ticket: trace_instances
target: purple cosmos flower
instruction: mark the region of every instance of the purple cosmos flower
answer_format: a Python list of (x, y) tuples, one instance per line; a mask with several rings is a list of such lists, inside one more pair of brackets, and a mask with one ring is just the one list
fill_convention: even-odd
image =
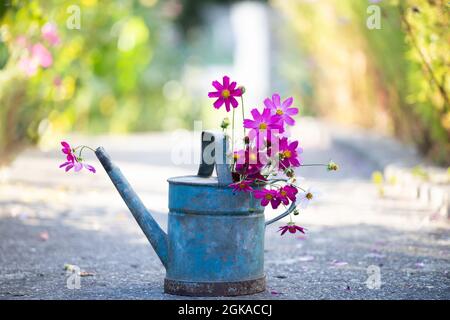
[(282, 133), (284, 130), (281, 120), (280, 116), (276, 115), (271, 115), (271, 109), (265, 108), (261, 114), (256, 108), (251, 110), (253, 120), (249, 119), (244, 119), (243, 123), (245, 128), (251, 129), (248, 136), (252, 141), (256, 136), (257, 140), (257, 146), (260, 147), (264, 145), (264, 139), (268, 139), (274, 133)]
[(238, 102), (235, 97), (239, 97), (243, 94), (240, 88), (236, 88), (236, 82), (230, 82), (230, 78), (224, 75), (222, 84), (217, 81), (213, 81), (212, 84), (217, 91), (209, 92), (207, 97), (213, 98), (217, 98), (213, 105), (218, 110), (224, 103), (227, 112), (231, 111), (230, 110), (230, 104), (234, 108), (238, 107)]
[(278, 231), (281, 231), (281, 236), (285, 234), (288, 231), (293, 234), (297, 232), (298, 231), (304, 234), (305, 234), (305, 228), (296, 225), (292, 222), (291, 222), (284, 226), (280, 226)]
[(287, 124), (291, 126), (295, 125), (295, 120), (291, 116), (298, 114), (298, 108), (290, 108), (293, 102), (293, 98), (291, 97), (288, 98), (281, 103), (280, 96), (279, 94), (273, 94), (272, 99), (266, 98), (264, 101), (266, 108), (270, 109), (273, 114), (280, 116), (282, 121)]
[(301, 165), (301, 159), (299, 156), (303, 151), (302, 147), (298, 147), (298, 141), (288, 142), (288, 139), (285, 137), (280, 139), (279, 144), (280, 168), (285, 169), (291, 167), (289, 166), (298, 167)]
[(261, 205), (266, 206), (267, 206), (270, 202), (273, 209), (277, 208), (281, 202), (281, 201), (277, 196), (277, 191), (275, 190), (261, 189), (263, 190), (257, 190), (253, 191), (254, 198), (261, 199)]
[(297, 188), (293, 186), (289, 185), (286, 185), (278, 190), (277, 193), (277, 197), (284, 205), (288, 205), (290, 200), (294, 202), (296, 201), (296, 195), (298, 192)]
[(231, 187), (232, 187), (234, 192), (240, 191), (245, 192), (249, 192), (253, 191), (253, 188), (251, 187), (252, 181), (250, 180), (244, 180), (228, 185)]
[(62, 151), (66, 156), (66, 162), (62, 163), (59, 167), (60, 168), (65, 168), (66, 173), (67, 172), (73, 168), (75, 172), (79, 172), (83, 167), (89, 171), (93, 173), (96, 173), (96, 169), (91, 165), (83, 163), (82, 164), (82, 159), (78, 157), (74, 154), (74, 149), (65, 141), (61, 141), (61, 145), (63, 146)]

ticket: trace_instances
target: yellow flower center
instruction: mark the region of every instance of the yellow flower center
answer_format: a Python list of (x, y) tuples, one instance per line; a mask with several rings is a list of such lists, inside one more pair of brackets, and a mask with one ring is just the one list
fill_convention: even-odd
[(311, 200), (313, 198), (313, 194), (309, 192), (308, 192), (305, 197), (309, 200)]
[(270, 200), (274, 197), (270, 194), (266, 194), (265, 197), (267, 200)]
[(227, 98), (229, 98), (231, 94), (229, 90), (228, 89), (224, 89), (221, 93), (222, 97), (226, 99)]
[(284, 158), (289, 158), (293, 155), (292, 154), (290, 150), (284, 150), (282, 154)]
[(267, 129), (267, 124), (266, 123), (262, 123), (259, 125), (259, 129), (263, 130)]
[(240, 189), (242, 189), (246, 188), (246, 184), (244, 183), (240, 183), (239, 185)]
[(284, 190), (283, 189), (280, 193), (282, 196), (286, 196), (287, 194), (288, 193)]
[(257, 155), (254, 153), (250, 153), (249, 156), (249, 158), (252, 163), (257, 160)]
[(283, 111), (281, 109), (277, 109), (276, 114), (279, 115), (283, 115)]

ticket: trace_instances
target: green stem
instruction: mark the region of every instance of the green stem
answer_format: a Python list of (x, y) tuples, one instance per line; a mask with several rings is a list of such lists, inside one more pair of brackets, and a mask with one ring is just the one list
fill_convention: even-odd
[(235, 123), (235, 110), (233, 107), (232, 118), (232, 136), (231, 147), (232, 155), (234, 155), (234, 139)]
[(302, 166), (328, 166), (328, 164), (301, 164), (303, 165), (299, 165)]
[[(241, 95), (242, 112), (242, 119), (244, 122), (245, 117), (244, 104), (243, 95)], [(243, 127), (244, 131), (244, 138), (246, 135), (246, 129), (247, 128)]]
[(95, 150), (88, 146), (83, 145), (79, 145), (81, 146), (77, 146), (77, 147), (73, 149), (76, 150), (79, 148), (81, 148), (79, 152), (79, 153), (78, 157), (81, 158), (82, 152), (85, 148), (86, 148), (94, 152), (95, 154)]

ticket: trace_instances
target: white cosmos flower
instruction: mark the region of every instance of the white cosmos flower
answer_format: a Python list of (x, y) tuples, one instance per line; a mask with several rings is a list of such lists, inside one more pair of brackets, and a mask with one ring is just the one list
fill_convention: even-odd
[(299, 208), (304, 209), (306, 209), (308, 205), (312, 202), (314, 202), (319, 198), (321, 194), (317, 189), (313, 188), (309, 188), (305, 191), (301, 191), (297, 197), (296, 204)]

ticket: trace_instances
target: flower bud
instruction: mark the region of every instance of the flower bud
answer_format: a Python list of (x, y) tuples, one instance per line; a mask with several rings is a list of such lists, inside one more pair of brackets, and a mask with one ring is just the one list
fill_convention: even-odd
[(243, 94), (244, 94), (246, 90), (244, 86), (239, 86), (238, 89), (240, 89), (242, 95)]
[(247, 146), (250, 142), (250, 138), (247, 136), (245, 136), (244, 138), (244, 142)]
[(335, 162), (331, 161), (330, 161), (327, 166), (327, 170), (330, 171), (336, 171), (340, 168), (339, 167)]
[(226, 117), (222, 120), (221, 127), (221, 128), (225, 130), (230, 125), (230, 121), (228, 117)]
[(285, 173), (287, 177), (291, 178), (294, 177), (295, 174), (293, 169), (291, 168), (287, 168), (284, 173)]
[(293, 211), (294, 216), (295, 215), (299, 215), (300, 212), (296, 209)]

